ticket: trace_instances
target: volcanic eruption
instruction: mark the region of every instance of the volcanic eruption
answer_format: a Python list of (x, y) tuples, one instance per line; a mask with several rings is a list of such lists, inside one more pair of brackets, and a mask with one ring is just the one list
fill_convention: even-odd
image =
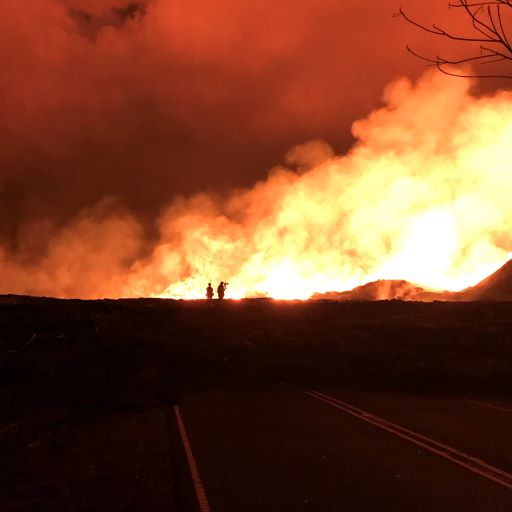
[(512, 159), (512, 94), (506, 90), (478, 97), (472, 94), (472, 82), (427, 73), (416, 84), (405, 78), (392, 82), (383, 93), (384, 105), (352, 125), (356, 142), (346, 154), (336, 155), (326, 142), (313, 141), (297, 146), (286, 155), (285, 164), (271, 169), (267, 178), (246, 189), (234, 191), (223, 196), (201, 193), (173, 200), (158, 219), (156, 240), (139, 255), (145, 239), (138, 219), (127, 209), (112, 214), (107, 201), (87, 210), (57, 233), (43, 259), (35, 263), (11, 260), (4, 251), (1, 262), (3, 291), (66, 297), (145, 296), (183, 298), (202, 298), (205, 282), (230, 279), (230, 298), (258, 296), (305, 299), (316, 293), (347, 290), (378, 279), (405, 280), (423, 288), (457, 291), (477, 283), (506, 262), (512, 249), (511, 229), (512, 209), (509, 192), (512, 185), (508, 164)]
[(131, 270), (122, 293), (193, 298), (200, 296), (206, 276), (212, 280), (228, 275), (232, 283), (231, 296), (240, 297), (263, 295), (278, 298), (306, 298), (315, 292), (347, 290), (376, 279), (404, 279), (427, 289), (460, 290), (477, 283), (509, 259), (512, 242), (510, 238), (511, 203), (508, 194), (512, 178), (506, 164), (512, 157), (509, 141), (512, 134), (512, 96), (508, 91), (482, 97), (472, 97), (470, 81), (454, 81), (439, 75), (427, 74), (416, 85), (403, 78), (389, 85), (384, 94), (385, 106), (352, 125), (357, 144), (345, 155), (334, 156), (327, 144), (317, 141), (294, 148), (287, 156), (290, 166), (274, 168), (266, 179), (250, 189), (234, 193), (222, 200), (206, 195), (197, 195), (174, 203), (160, 219), (161, 239), (148, 259), (137, 263)]

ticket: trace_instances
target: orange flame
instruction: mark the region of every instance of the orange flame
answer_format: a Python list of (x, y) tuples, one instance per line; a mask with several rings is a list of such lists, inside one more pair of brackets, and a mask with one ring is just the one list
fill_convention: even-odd
[(327, 144), (317, 141), (295, 148), (288, 158), (299, 170), (280, 167), (271, 171), (267, 179), (250, 189), (234, 193), (223, 201), (205, 194), (176, 201), (160, 219), (161, 241), (149, 259), (133, 267), (122, 294), (182, 298), (203, 298), (206, 282), (230, 281), (226, 296), (233, 298), (267, 296), (283, 299), (305, 299), (315, 292), (342, 291), (376, 279), (405, 279), (427, 288), (458, 290), (474, 284), (488, 275), (511, 257), (512, 243), (512, 171), (512, 93), (503, 91), (487, 97), (475, 98), (470, 93), (470, 81), (450, 79), (439, 74), (427, 74), (415, 85), (405, 78), (391, 84), (384, 93), (385, 106), (352, 125), (357, 142), (348, 154), (335, 157)]

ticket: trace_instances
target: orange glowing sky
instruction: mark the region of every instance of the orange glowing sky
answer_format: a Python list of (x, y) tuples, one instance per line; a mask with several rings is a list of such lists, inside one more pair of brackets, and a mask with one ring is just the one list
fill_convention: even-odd
[[(392, 16), (398, 6), (392, 2), (318, 0), (299, 3), (286, 0), (271, 2), (145, 0), (141, 3), (118, 0), (4, 0), (0, 22), (0, 111), (0, 210), (0, 292), (89, 298), (146, 295), (185, 298), (202, 297), (207, 281), (229, 280), (228, 297), (263, 295), (281, 298), (306, 298), (315, 292), (346, 289), (377, 278), (403, 278), (430, 288), (459, 289), (475, 283), (507, 260), (510, 254), (508, 176), (511, 99), (501, 82), (473, 83), (423, 73), (424, 65), (404, 52), (406, 43), (425, 51), (437, 51), (440, 44)], [(444, 1), (402, 2), (412, 15), (425, 20), (445, 19), (448, 26), (461, 28)]]

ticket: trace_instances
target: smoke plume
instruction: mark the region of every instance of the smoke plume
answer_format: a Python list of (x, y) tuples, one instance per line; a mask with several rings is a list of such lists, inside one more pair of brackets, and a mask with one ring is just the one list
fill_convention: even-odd
[(143, 254), (144, 241), (140, 224), (127, 210), (111, 214), (113, 204), (97, 205), (57, 231), (43, 260), (33, 264), (10, 261), (4, 253), (4, 285), (12, 292), (94, 297), (151, 295), (181, 297), (200, 297), (206, 281), (229, 280), (231, 296), (269, 295), (275, 297), (306, 297), (315, 292), (347, 289), (374, 279), (405, 279), (429, 288), (459, 289), (475, 283), (503, 263), (512, 249), (511, 229), (512, 209), (508, 194), (512, 179), (506, 165), (512, 156), (509, 141), (512, 134), (512, 95), (509, 91), (474, 98), (469, 81), (451, 79), (438, 74), (427, 74), (415, 84), (404, 78), (391, 83), (384, 92), (385, 105), (352, 125), (356, 142), (347, 154), (336, 156), (325, 142), (313, 141), (289, 151), (287, 161), (293, 168), (282, 166), (272, 169), (267, 178), (249, 188), (222, 195), (200, 193), (176, 199), (163, 211), (158, 221), (158, 240)]
[[(422, 35), (391, 18), (396, 6), (390, 2), (339, 2), (324, 0), (298, 5), (290, 0), (280, 0), (269, 6), (260, 2), (211, 1), (35, 0), (22, 4), (17, 0), (4, 0), (0, 22), (0, 110), (0, 292), (73, 297), (160, 295), (178, 297), (200, 296), (206, 281), (227, 280), (230, 296), (269, 295), (280, 297), (305, 297), (314, 292), (351, 287), (374, 278), (405, 278), (425, 286), (459, 288), (471, 283), (507, 258), (509, 249), (506, 161), (509, 93), (471, 94), (469, 83), (427, 75), (415, 85), (407, 78), (389, 85), (377, 110), (383, 85), (402, 73), (416, 78), (422, 65), (404, 54), (405, 43), (432, 46)], [(435, 17), (445, 2), (417, 4), (413, 15)], [(285, 155), (284, 164), (264, 174)]]

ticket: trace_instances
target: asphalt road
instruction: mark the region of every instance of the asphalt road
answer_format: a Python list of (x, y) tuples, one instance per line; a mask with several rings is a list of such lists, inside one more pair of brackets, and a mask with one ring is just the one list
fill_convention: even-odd
[(512, 405), (474, 397), (427, 397), (381, 393), (358, 393), (335, 390), (323, 390), (324, 395), (311, 395), (300, 392), (224, 392), (200, 394), (189, 398), (174, 412), (173, 428), (175, 469), (174, 484), (177, 509), (226, 512), (363, 511), (508, 511), (512, 511)]

